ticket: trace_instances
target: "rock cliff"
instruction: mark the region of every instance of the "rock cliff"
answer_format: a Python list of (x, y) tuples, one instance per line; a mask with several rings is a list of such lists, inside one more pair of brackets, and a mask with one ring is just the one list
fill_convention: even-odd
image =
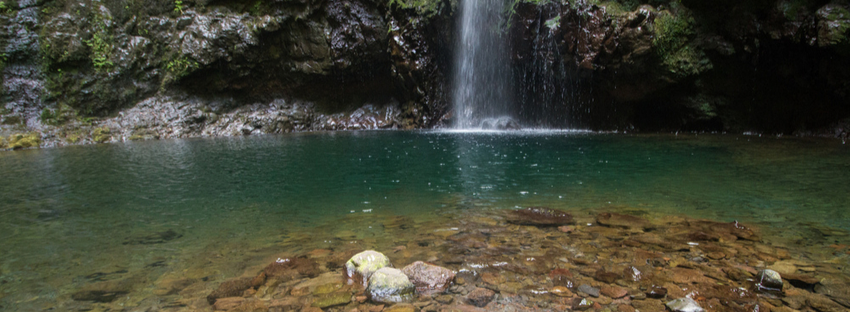
[[(235, 135), (296, 131), (393, 128), (425, 128), (445, 126), (452, 114), (449, 102), (457, 0), (43, 0), (3, 0), (0, 4), (0, 43), (2, 147), (12, 149), (12, 134), (36, 138), (29, 147), (156, 138)], [(525, 124), (607, 130), (750, 132), (847, 136), (850, 96), (850, 4), (843, 0), (654, 1), (638, 0), (596, 1), (507, 0), (506, 23), (494, 26), (509, 40), (518, 116)]]

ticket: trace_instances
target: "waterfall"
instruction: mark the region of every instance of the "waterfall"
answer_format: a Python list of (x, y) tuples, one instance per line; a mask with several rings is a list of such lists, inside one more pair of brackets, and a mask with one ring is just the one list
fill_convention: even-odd
[(453, 101), (454, 117), (454, 127), (460, 129), (484, 128), (489, 129), (509, 129), (518, 128), (518, 124), (512, 119), (513, 101), (513, 87), (511, 82), (510, 63), (505, 37), (501, 33), (505, 2), (497, 0), (462, 0), (460, 30), (455, 60)]

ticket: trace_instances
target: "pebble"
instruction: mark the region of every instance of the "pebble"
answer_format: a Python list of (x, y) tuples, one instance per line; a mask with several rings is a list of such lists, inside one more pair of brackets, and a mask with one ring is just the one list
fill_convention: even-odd
[(583, 284), (578, 287), (578, 291), (586, 294), (593, 297), (599, 297), (600, 293), (600, 289), (591, 286), (587, 284)]

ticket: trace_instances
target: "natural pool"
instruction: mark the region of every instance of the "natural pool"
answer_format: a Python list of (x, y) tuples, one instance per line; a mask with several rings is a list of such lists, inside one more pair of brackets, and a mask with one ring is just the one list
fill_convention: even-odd
[[(269, 263), (281, 255), (317, 254), (316, 250), (376, 249), (415, 262), (416, 253), (405, 255), (396, 249), (430, 233), (463, 226), (465, 220), (489, 219), (484, 224), (499, 224), (502, 210), (541, 205), (574, 213), (582, 226), (600, 212), (618, 212), (656, 220), (671, 215), (728, 222), (737, 221), (760, 228), (764, 242), (790, 250), (794, 259), (837, 263), (846, 277), (850, 239), (850, 148), (836, 140), (726, 135), (635, 135), (556, 131), (483, 132), (401, 132), (377, 131), (152, 141), (0, 153), (0, 165), (4, 177), (0, 183), (0, 309), (20, 311), (73, 310), (133, 311), (133, 307), (157, 306), (163, 310), (193, 310), (218, 283)], [(110, 300), (74, 300), (73, 295), (90, 284), (104, 282), (124, 283), (116, 288), (124, 290)], [(186, 285), (172, 286), (174, 280), (184, 280)]]

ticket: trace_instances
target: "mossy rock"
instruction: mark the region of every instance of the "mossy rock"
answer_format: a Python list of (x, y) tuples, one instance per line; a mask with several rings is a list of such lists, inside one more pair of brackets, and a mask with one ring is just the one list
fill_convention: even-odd
[(350, 303), (352, 295), (350, 292), (331, 292), (333, 293), (323, 294), (315, 297), (313, 300), (312, 306), (320, 308), (325, 308)]
[(14, 134), (9, 136), (5, 143), (3, 147), (6, 148), (10, 148), (15, 150), (40, 146), (41, 143), (41, 139), (38, 133), (32, 132), (24, 134)]
[(92, 131), (91, 136), (92, 136), (92, 140), (99, 143), (103, 143), (111, 139), (111, 131), (109, 128), (105, 127), (100, 127), (102, 128), (96, 128), (96, 129)]

